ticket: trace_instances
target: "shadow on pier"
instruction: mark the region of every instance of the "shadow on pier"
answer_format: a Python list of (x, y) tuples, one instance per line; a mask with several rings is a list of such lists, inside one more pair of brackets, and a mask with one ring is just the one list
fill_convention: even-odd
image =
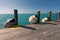
[(46, 24), (57, 25), (56, 23), (42, 23), (42, 25)]
[(35, 30), (37, 29), (32, 27), (21, 25), (19, 25), (20, 27), (28, 29)]

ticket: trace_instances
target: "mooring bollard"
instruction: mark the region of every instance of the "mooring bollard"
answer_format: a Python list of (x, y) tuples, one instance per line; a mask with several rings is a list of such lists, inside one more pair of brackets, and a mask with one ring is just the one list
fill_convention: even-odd
[(16, 9), (14, 9), (14, 13), (15, 25), (18, 25), (18, 10)]
[(51, 21), (51, 17), (52, 11), (49, 11), (48, 14), (48, 18), (49, 20), (47, 21)]
[(38, 11), (36, 17), (37, 15), (37, 20), (38, 18), (37, 23), (38, 25), (40, 22), (40, 11)]
[(60, 20), (60, 12), (58, 12), (57, 15), (57, 20)]

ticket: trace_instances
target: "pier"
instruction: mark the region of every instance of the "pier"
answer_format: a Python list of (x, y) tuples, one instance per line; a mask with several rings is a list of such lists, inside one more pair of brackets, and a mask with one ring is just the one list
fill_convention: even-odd
[[(51, 22), (44, 24), (32, 24), (24, 25), (23, 28), (21, 27), (13, 29), (9, 28), (0, 29), (0, 40), (60, 40), (60, 20), (59, 22), (57, 21), (55, 22)], [(24, 28), (25, 25), (26, 28)], [(35, 28), (35, 30), (32, 29)]]
[(60, 40), (60, 20), (58, 20), (58, 19), (60, 19), (59, 17), (60, 17), (60, 15), (57, 15), (58, 17), (57, 17), (58, 19), (56, 21), (53, 21), (51, 20), (51, 11), (49, 12), (48, 17), (49, 17), (49, 22), (46, 23), (40, 23), (40, 11), (38, 11), (38, 13), (37, 13), (37, 18), (38, 18), (37, 24), (18, 25), (18, 15), (17, 14), (18, 13), (16, 9), (14, 10), (14, 19), (15, 19), (15, 25), (18, 25), (19, 27), (13, 28), (11, 27), (11, 28), (3, 28), (3, 29), (0, 29), (0, 40)]

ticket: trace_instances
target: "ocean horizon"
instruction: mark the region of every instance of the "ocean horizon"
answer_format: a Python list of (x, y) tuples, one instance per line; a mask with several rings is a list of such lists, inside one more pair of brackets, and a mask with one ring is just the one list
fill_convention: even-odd
[[(18, 14), (18, 23), (19, 25), (23, 25), (30, 24), (29, 21), (29, 17), (33, 15), (37, 15), (33, 13), (34, 14), (30, 13), (32, 14)], [(6, 20), (14, 18), (14, 14), (0, 14), (0, 28), (4, 28), (4, 23)], [(42, 14), (40, 16), (40, 22), (41, 22), (43, 18), (48, 16), (48, 14), (46, 13)], [(53, 13), (51, 17), (53, 21), (54, 20), (55, 22), (56, 18), (56, 14)]]

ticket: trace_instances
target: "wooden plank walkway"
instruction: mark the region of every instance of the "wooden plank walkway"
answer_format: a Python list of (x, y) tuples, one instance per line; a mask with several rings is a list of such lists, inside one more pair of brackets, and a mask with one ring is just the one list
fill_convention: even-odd
[(52, 22), (50, 23), (46, 24), (48, 23), (44, 24), (31, 24), (25, 25), (25, 28), (24, 26), (19, 28), (15, 29), (8, 28), (0, 29), (0, 40), (60, 40), (60, 22)]

